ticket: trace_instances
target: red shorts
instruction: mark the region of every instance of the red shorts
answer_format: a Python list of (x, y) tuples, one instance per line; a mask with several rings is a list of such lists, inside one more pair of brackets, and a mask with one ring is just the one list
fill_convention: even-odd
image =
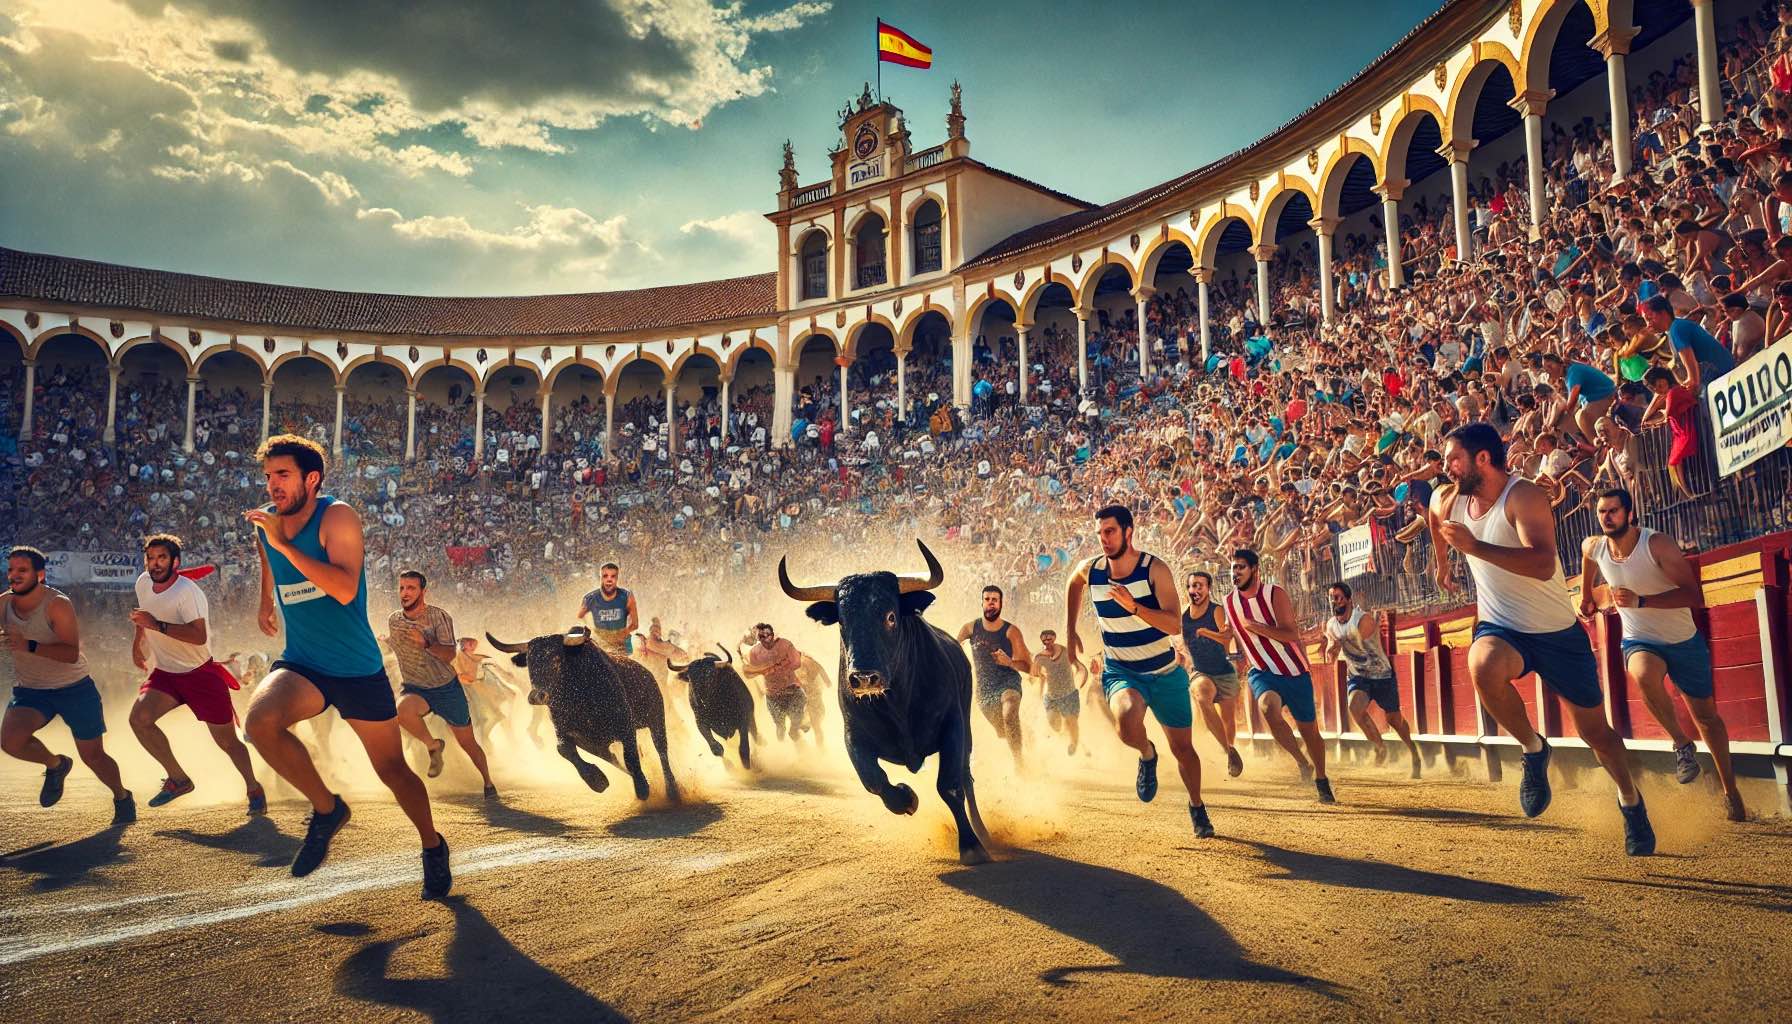
[(152, 690), (165, 694), (188, 706), (199, 721), (214, 725), (234, 724), (235, 716), (229, 691), (239, 689), (239, 683), (229, 671), (214, 661), (210, 661), (187, 673), (171, 673), (159, 669), (153, 670), (140, 689), (140, 694)]

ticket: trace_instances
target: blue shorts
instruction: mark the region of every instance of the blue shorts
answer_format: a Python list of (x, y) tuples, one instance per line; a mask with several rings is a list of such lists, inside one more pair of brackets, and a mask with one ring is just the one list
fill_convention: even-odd
[(1070, 717), (1077, 717), (1080, 713), (1080, 695), (1077, 690), (1073, 689), (1058, 697), (1050, 697), (1045, 700), (1045, 706), (1048, 712)]
[(1193, 709), (1190, 694), (1190, 681), (1186, 671), (1178, 664), (1162, 674), (1142, 673), (1120, 666), (1111, 658), (1105, 660), (1101, 680), (1104, 696), (1110, 700), (1121, 690), (1132, 688), (1144, 696), (1149, 709), (1162, 727), (1184, 729), (1193, 727)]
[(1639, 652), (1647, 652), (1661, 658), (1667, 666), (1667, 675), (1684, 696), (1696, 699), (1710, 699), (1714, 694), (1713, 671), (1708, 647), (1701, 636), (1696, 634), (1687, 640), (1672, 644), (1649, 640), (1625, 638), (1620, 645), (1627, 666), (1632, 654)]
[(471, 725), (471, 715), (466, 695), (461, 683), (457, 679), (438, 687), (421, 687), (405, 683), (401, 688), (401, 694), (414, 694), (422, 698), (428, 706), (430, 712), (444, 719), (450, 726), (467, 727)]
[(1248, 673), (1248, 681), (1253, 697), (1259, 701), (1267, 693), (1276, 693), (1280, 698), (1283, 705), (1297, 723), (1307, 723), (1316, 721), (1316, 709), (1313, 685), (1310, 673), (1304, 672), (1297, 675), (1283, 675), (1252, 667)]
[(66, 687), (46, 688), (15, 686), (8, 706), (28, 709), (43, 715), (47, 722), (59, 716), (63, 717), (75, 740), (86, 741), (100, 738), (106, 730), (99, 691), (91, 677), (85, 677)]
[(1370, 700), (1381, 707), (1385, 713), (1396, 714), (1400, 711), (1398, 684), (1395, 677), (1374, 678), (1353, 675), (1348, 678), (1347, 687), (1347, 694), (1361, 692), (1367, 694)]
[(1472, 636), (1476, 641), (1484, 636), (1493, 636), (1513, 647), (1521, 657), (1522, 667), (1520, 675), (1533, 671), (1561, 698), (1578, 707), (1593, 708), (1603, 706), (1603, 696), (1599, 681), (1597, 664), (1586, 631), (1577, 624), (1552, 633), (1526, 633), (1494, 623), (1476, 622)]

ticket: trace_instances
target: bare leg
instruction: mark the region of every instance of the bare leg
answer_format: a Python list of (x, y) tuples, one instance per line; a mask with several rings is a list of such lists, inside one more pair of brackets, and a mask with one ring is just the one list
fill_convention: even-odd
[(1062, 716), (1063, 720), (1070, 739), (1069, 753), (1074, 754), (1080, 743), (1080, 732), (1079, 715), (1073, 714)]
[(1317, 780), (1326, 780), (1325, 749), (1324, 741), (1316, 721), (1296, 722), (1295, 724), (1303, 740)]
[(1136, 690), (1127, 687), (1116, 693), (1112, 700), (1112, 709), (1117, 725), (1117, 733), (1121, 741), (1138, 752), (1141, 759), (1146, 760), (1157, 755), (1154, 746), (1147, 737), (1144, 725), (1144, 717), (1147, 707), (1144, 696)]
[(23, 707), (12, 707), (7, 709), (0, 723), (0, 749), (14, 758), (52, 768), (60, 765), (60, 755), (53, 754), (34, 734), (48, 724), (48, 719), (37, 711)]
[(482, 776), (485, 785), (490, 786), (494, 785), (489, 770), (486, 756), (471, 726), (450, 726), (451, 730), (457, 741)]
[(1622, 805), (1633, 806), (1641, 799), (1629, 772), (1628, 758), (1622, 740), (1606, 721), (1604, 707), (1583, 708), (1567, 703), (1578, 734), (1595, 753), (1599, 761), (1618, 786)]
[(1734, 774), (1726, 724), (1719, 715), (1713, 698), (1685, 698), (1688, 707), (1710, 752), (1721, 786), (1735, 809), (1739, 809), (1742, 805)]
[(1207, 732), (1224, 750), (1230, 750), (1232, 744), (1228, 738), (1226, 724), (1222, 717), (1218, 702), (1217, 689), (1209, 677), (1203, 675), (1195, 676), (1194, 689), (1194, 698)]
[(1022, 760), (1022, 737), (1019, 716), (1020, 692), (1006, 689), (1001, 696), (1000, 712), (1004, 727), (1002, 733), (1008, 741), (1015, 764), (1020, 767)]
[(1308, 767), (1307, 757), (1302, 751), (1283, 713), (1283, 705), (1280, 695), (1273, 692), (1266, 692), (1258, 700), (1259, 709), (1277, 744), (1287, 751), (1302, 768)]
[(244, 779), (248, 792), (252, 794), (262, 788), (254, 776), (253, 765), (247, 748), (237, 736), (233, 724), (208, 724), (208, 728), (215, 742), (226, 754)]
[(1164, 730), (1169, 748), (1177, 763), (1180, 776), (1188, 792), (1191, 806), (1202, 806), (1200, 761), (1192, 741), (1192, 728), (1174, 728), (1165, 726)]
[(143, 747), (163, 768), (168, 779), (177, 783), (187, 783), (191, 781), (174, 756), (169, 740), (156, 723), (161, 717), (179, 706), (179, 702), (168, 694), (155, 690), (145, 690), (135, 701), (129, 713), (128, 721)]
[(1370, 699), (1368, 693), (1358, 690), (1349, 694), (1349, 713), (1376, 750), (1376, 764), (1384, 762), (1387, 755), (1387, 750), (1380, 727), (1375, 721), (1369, 710)]
[(1236, 747), (1237, 727), (1243, 695), (1242, 689), (1232, 697), (1220, 703), (1219, 708), (1224, 731), (1224, 743), (1229, 749)]
[(1542, 741), (1529, 719), (1527, 709), (1511, 681), (1523, 672), (1523, 661), (1515, 649), (1497, 637), (1483, 636), (1471, 644), (1468, 662), (1470, 676), (1483, 706), (1499, 725), (1515, 738), (1526, 752), (1535, 753), (1542, 749)]
[(1678, 717), (1672, 700), (1665, 688), (1666, 663), (1661, 657), (1648, 651), (1638, 650), (1631, 654), (1626, 663), (1627, 673), (1632, 684), (1638, 688), (1650, 713), (1669, 735), (1676, 748), (1685, 746), (1690, 740)]
[(318, 814), (331, 814), (336, 806), (336, 798), (323, 781), (303, 744), (290, 731), (291, 725), (321, 715), (327, 709), (322, 695), (307, 679), (289, 669), (274, 670), (256, 689), (245, 723), (246, 730), (256, 749), (280, 777), (284, 779), (308, 799)]
[(404, 731), (414, 737), (428, 749), (434, 751), (439, 743), (445, 742), (434, 736), (429, 730), (424, 720), (429, 711), (429, 707), (426, 701), (414, 693), (403, 695), (397, 704), (397, 721)]
[(105, 751), (102, 737), (89, 740), (75, 740), (75, 746), (80, 758), (111, 791), (115, 800), (123, 800), (128, 794), (122, 785), (120, 771), (114, 759)]
[(401, 739), (402, 733), (396, 720), (372, 721), (351, 719), (347, 722), (359, 738), (378, 777), (392, 792), (400, 806), (417, 830), (423, 847), (427, 849), (435, 847), (440, 839), (433, 822), (428, 792), (423, 782), (410, 768), (404, 759)]
[(1389, 725), (1396, 733), (1408, 749), (1415, 778), (1421, 769), (1421, 755), (1412, 734), (1409, 723), (1400, 712), (1389, 712), (1386, 716)]

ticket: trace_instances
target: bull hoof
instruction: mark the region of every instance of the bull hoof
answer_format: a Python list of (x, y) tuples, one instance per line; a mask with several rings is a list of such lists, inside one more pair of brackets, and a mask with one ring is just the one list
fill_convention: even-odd
[(637, 780), (635, 783), (635, 798), (639, 801), (646, 801), (649, 797), (649, 786), (645, 780)]
[(600, 771), (593, 770), (582, 774), (582, 778), (589, 788), (598, 793), (604, 792), (608, 787), (609, 781), (605, 775)]
[(884, 799), (887, 808), (893, 813), (901, 815), (914, 815), (918, 808), (918, 796), (912, 788), (905, 784), (897, 784), (891, 788)]
[(992, 858), (984, 848), (978, 844), (960, 850), (960, 857), (961, 865), (972, 866), (990, 863)]
[(709, 749), (713, 756), (720, 757), (723, 755), (723, 749), (720, 744), (711, 744)]

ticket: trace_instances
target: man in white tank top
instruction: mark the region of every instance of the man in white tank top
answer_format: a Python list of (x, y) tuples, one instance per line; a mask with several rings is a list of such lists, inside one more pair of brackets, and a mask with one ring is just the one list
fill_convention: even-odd
[(54, 754), (35, 735), (59, 716), (69, 726), (78, 756), (113, 793), (115, 827), (136, 820), (134, 797), (122, 785), (118, 766), (103, 747), (105, 724), (99, 691), (89, 673), (81, 648), (78, 619), (71, 600), (45, 583), (47, 559), (39, 549), (17, 545), (7, 554), (7, 579), (10, 589), (0, 596), (0, 644), (10, 652), (16, 681), (0, 725), (0, 748), (14, 758), (42, 765), (45, 769), (39, 804), (46, 808), (59, 801), (74, 760), (65, 755)]
[(1622, 652), (1630, 685), (1640, 691), (1652, 715), (1672, 738), (1678, 763), (1677, 781), (1691, 783), (1700, 773), (1694, 743), (1685, 733), (1663, 681), (1671, 676), (1709, 749), (1725, 795), (1728, 817), (1733, 821), (1745, 820), (1745, 809), (1733, 773), (1726, 725), (1717, 712), (1711, 659), (1705, 640), (1699, 635), (1690, 609), (1705, 605), (1699, 575), (1670, 536), (1635, 525), (1633, 499), (1627, 490), (1615, 488), (1602, 492), (1595, 507), (1603, 534), (1586, 538), (1582, 550), (1582, 615), (1590, 619), (1599, 611), (1595, 583), (1602, 578), (1609, 586), (1611, 605), (1622, 622)]
[(1505, 442), (1491, 425), (1473, 422), (1449, 433), (1444, 450), (1445, 469), (1452, 482), (1434, 493), (1429, 511), (1438, 583), (1445, 591), (1456, 589), (1449, 559), (1452, 548), (1463, 555), (1476, 584), (1478, 608), (1467, 665), (1481, 705), (1522, 746), (1523, 775), (1519, 789), (1520, 805), (1527, 818), (1541, 814), (1552, 798), (1547, 772), (1552, 749), (1534, 727), (1513, 681), (1533, 671), (1564, 701), (1580, 736), (1618, 786), (1628, 855), (1652, 855), (1656, 841), (1640, 795), (1630, 776), (1624, 743), (1606, 720), (1596, 661), (1586, 632), (1579, 624), (1566, 590), (1555, 541), (1555, 520), (1546, 494), (1538, 487), (1507, 472)]
[(1333, 613), (1323, 621), (1324, 655), (1329, 662), (1342, 657), (1350, 668), (1347, 678), (1347, 699), (1349, 713), (1374, 746), (1376, 764), (1384, 764), (1388, 756), (1381, 729), (1369, 712), (1371, 702), (1380, 705), (1387, 722), (1403, 742), (1409, 753), (1411, 779), (1418, 779), (1422, 776), (1421, 754), (1413, 739), (1410, 726), (1400, 711), (1398, 684), (1393, 666), (1376, 634), (1375, 620), (1364, 609), (1355, 607), (1352, 589), (1341, 579), (1327, 589)]

